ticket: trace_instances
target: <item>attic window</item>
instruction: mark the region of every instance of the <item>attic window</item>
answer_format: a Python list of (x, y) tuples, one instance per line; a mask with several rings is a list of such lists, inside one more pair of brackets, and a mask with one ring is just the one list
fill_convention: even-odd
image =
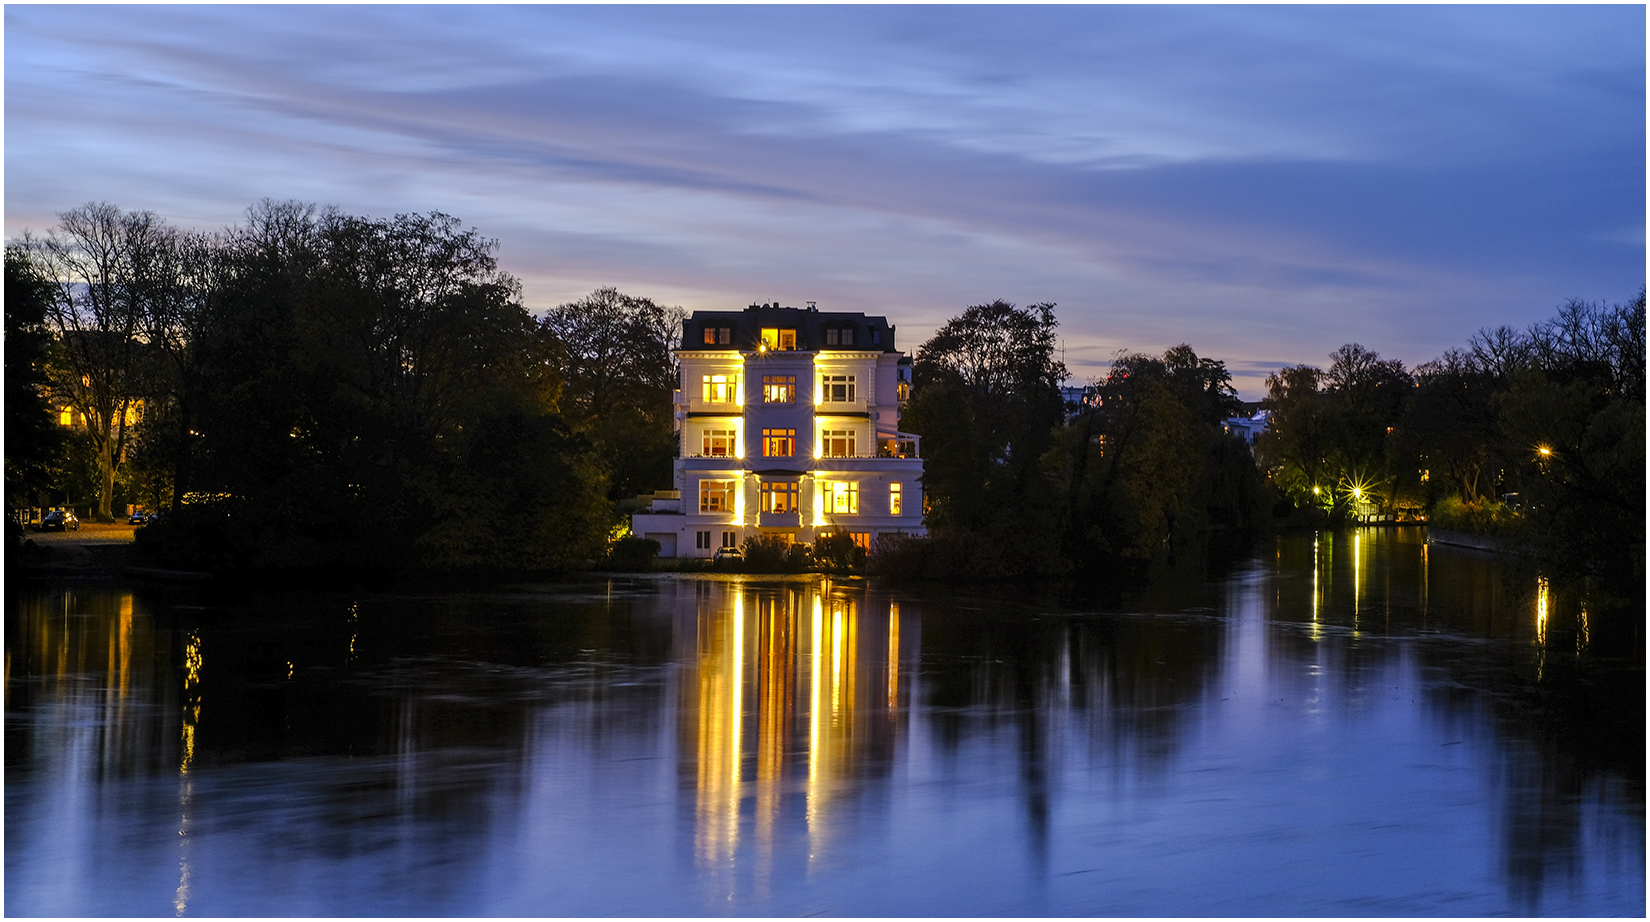
[(704, 330), (704, 343), (725, 345), (730, 344), (731, 338), (731, 328), (727, 327), (713, 328), (715, 327), (706, 327)]
[(872, 328), (871, 333), (871, 339), (873, 344), (880, 344), (881, 342), (880, 329), (876, 328)]
[(854, 345), (854, 330), (850, 328), (839, 329), (831, 328), (825, 330), (825, 343), (829, 346), (841, 345), (845, 346)]

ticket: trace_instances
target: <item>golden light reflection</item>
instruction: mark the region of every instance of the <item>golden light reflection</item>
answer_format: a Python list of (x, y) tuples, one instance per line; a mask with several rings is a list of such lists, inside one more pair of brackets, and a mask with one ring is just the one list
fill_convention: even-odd
[(896, 709), (898, 700), (899, 626), (899, 602), (890, 602), (888, 642), (887, 705), (890, 710)]
[(1363, 564), (1361, 550), (1361, 533), (1353, 532), (1353, 565), (1354, 587), (1354, 631), (1358, 626), (1358, 619), (1360, 612), (1361, 590), (1361, 578), (1363, 574)]
[(892, 738), (898, 690), (898, 611), (890, 604), (887, 619), (866, 620), (864, 591), (821, 582), (752, 589), (737, 583), (727, 584), (725, 602), (708, 595), (699, 614), (696, 653), (697, 680), (682, 686), (692, 698), (683, 709), (684, 736), (697, 742), (682, 751), (696, 754), (695, 854), (702, 867), (723, 872), (745, 863), (749, 873), (726, 878), (726, 882), (747, 881), (757, 889), (766, 888), (777, 841), (788, 833), (808, 836), (810, 856), (818, 857), (830, 837), (832, 805), (845, 783), (869, 765), (891, 765)]
[(1321, 570), (1320, 553), (1320, 536), (1315, 532), (1313, 543), (1312, 596), (1312, 627), (1310, 633), (1311, 638), (1315, 641), (1321, 639), (1320, 611), (1321, 601), (1320, 574)]
[(1545, 644), (1550, 607), (1549, 583), (1546, 577), (1538, 577), (1536, 604), (1536, 639), (1538, 644)]

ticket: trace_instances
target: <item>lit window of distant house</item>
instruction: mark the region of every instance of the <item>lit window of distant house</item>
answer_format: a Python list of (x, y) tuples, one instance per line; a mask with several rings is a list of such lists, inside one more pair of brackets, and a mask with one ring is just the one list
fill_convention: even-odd
[(848, 458), (855, 457), (855, 430), (823, 430), (821, 440), (822, 453), (823, 457), (840, 458)]
[(731, 341), (731, 328), (727, 327), (714, 328), (706, 327), (703, 331), (703, 340), (705, 344), (720, 345), (728, 345)]
[(798, 499), (799, 484), (795, 482), (762, 482), (761, 487), (761, 511), (768, 513), (781, 513), (796, 512), (799, 508)]
[(822, 375), (822, 396), (824, 402), (853, 402), (856, 398), (856, 377), (852, 375)]
[(894, 482), (889, 485), (889, 514), (892, 516), (899, 516), (903, 515), (903, 484), (899, 482)]
[(854, 545), (869, 553), (871, 537), (870, 533), (850, 533), (851, 539)]
[(783, 328), (763, 328), (759, 331), (762, 348), (769, 351), (796, 351), (796, 330)]
[(700, 480), (700, 512), (725, 512), (732, 511), (735, 485), (736, 481), (726, 480)]
[(848, 346), (854, 344), (854, 329), (826, 329), (825, 334), (825, 343), (829, 346)]
[(764, 375), (763, 380), (763, 399), (765, 403), (794, 403), (796, 399), (796, 377), (792, 375)]
[(793, 457), (795, 453), (795, 429), (763, 429), (763, 457)]
[(735, 431), (726, 429), (708, 429), (704, 431), (702, 442), (702, 455), (709, 457), (731, 457), (734, 453)]
[(859, 486), (857, 481), (830, 481), (819, 485), (824, 492), (824, 513), (829, 514), (857, 514), (858, 510)]
[(734, 394), (735, 384), (728, 375), (704, 375), (703, 380), (703, 400), (707, 403), (734, 403)]

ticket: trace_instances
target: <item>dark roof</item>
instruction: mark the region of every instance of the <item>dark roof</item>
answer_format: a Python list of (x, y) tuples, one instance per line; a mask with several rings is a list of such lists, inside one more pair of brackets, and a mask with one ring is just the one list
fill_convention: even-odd
[[(832, 312), (765, 305), (753, 305), (742, 311), (696, 311), (684, 322), (682, 348), (690, 350), (721, 349), (751, 351), (757, 350), (761, 328), (793, 329), (797, 331), (797, 351), (814, 351), (842, 348), (854, 350), (896, 351), (894, 329), (883, 316), (869, 316), (856, 312)], [(843, 346), (826, 343), (826, 330), (854, 330), (852, 345)], [(704, 332), (706, 328), (731, 330), (728, 343), (705, 343)]]

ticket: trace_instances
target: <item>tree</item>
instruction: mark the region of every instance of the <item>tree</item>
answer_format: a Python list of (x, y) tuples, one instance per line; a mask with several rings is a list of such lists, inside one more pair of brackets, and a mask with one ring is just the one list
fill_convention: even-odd
[(8, 246), (5, 251), (5, 398), (5, 499), (8, 522), (14, 522), (17, 511), (37, 504), (36, 496), (50, 486), (51, 467), (61, 448), (62, 436), (47, 396), (50, 383), (46, 365), (52, 341), (45, 322), (54, 294), (54, 287), (34, 263), (28, 247)]
[(1241, 440), (1226, 433), (1222, 424), (1239, 406), (1223, 361), (1199, 358), (1189, 345), (1181, 344), (1156, 357), (1135, 353), (1118, 353), (1106, 378), (1096, 383), (1100, 404), (1084, 411), (1066, 427), (1046, 462), (1066, 501), (1065, 543), (1068, 555), (1091, 565), (1107, 558), (1143, 564), (1190, 535), (1211, 526), (1256, 528), (1262, 511), (1260, 482), (1253, 460)]
[(672, 393), (679, 385), (674, 350), (685, 314), (680, 307), (665, 308), (648, 298), (628, 295), (606, 286), (579, 300), (552, 307), (541, 321), (541, 329), (555, 338), (565, 372), (564, 411), (577, 430), (590, 434), (612, 472), (610, 498), (624, 498), (669, 482), (674, 451)]
[(1024, 516), (1039, 485), (1038, 466), (1064, 416), (1059, 388), (1067, 374), (1065, 366), (1055, 358), (1057, 321), (1051, 303), (1039, 303), (1023, 309), (999, 300), (970, 307), (947, 323), (918, 350), (913, 367), (914, 394), (903, 417), (904, 426), (923, 437), (924, 493), (930, 504), (929, 521), (934, 526), (976, 530)]
[(123, 456), (129, 423), (135, 421), (144, 345), (140, 340), (150, 310), (157, 256), (163, 251), (169, 230), (152, 212), (125, 213), (108, 203), (94, 203), (60, 214), (60, 223), (44, 240), (28, 242), (56, 289), (45, 318), (58, 343), (51, 371), (53, 391), (82, 414), (98, 460), (100, 482), (96, 517), (110, 522), (117, 467)]

